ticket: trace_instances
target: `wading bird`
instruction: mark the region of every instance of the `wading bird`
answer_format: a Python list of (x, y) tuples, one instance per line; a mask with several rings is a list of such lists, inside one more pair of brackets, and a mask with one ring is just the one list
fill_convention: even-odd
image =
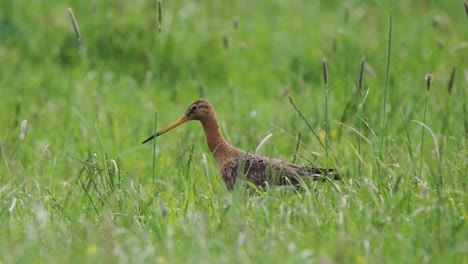
[(208, 146), (216, 161), (217, 167), (229, 191), (232, 190), (239, 175), (257, 186), (274, 185), (288, 185), (299, 186), (302, 179), (309, 178), (316, 180), (325, 180), (327, 177), (333, 179), (341, 179), (340, 175), (336, 173), (331, 169), (327, 169), (296, 165), (286, 162), (282, 160), (249, 153), (238, 149), (230, 145), (222, 136), (216, 116), (215, 110), (209, 101), (203, 99), (199, 99), (191, 104), (183, 116), (173, 123), (166, 127), (142, 142), (145, 143), (163, 134), (188, 121), (197, 120), (201, 122), (205, 133)]

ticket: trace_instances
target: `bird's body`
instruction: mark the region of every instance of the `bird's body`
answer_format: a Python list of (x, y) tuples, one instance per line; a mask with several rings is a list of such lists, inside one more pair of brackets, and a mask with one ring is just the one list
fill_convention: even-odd
[(229, 190), (233, 189), (238, 176), (243, 176), (247, 180), (257, 186), (263, 186), (267, 183), (270, 185), (299, 185), (303, 178), (311, 178), (315, 180), (324, 179), (327, 177), (337, 179), (341, 178), (338, 174), (334, 174), (332, 170), (291, 164), (281, 160), (260, 155), (252, 154), (238, 149), (232, 146), (225, 140), (220, 131), (213, 106), (207, 100), (201, 99), (191, 104), (184, 116), (172, 124), (158, 132), (144, 141), (144, 143), (190, 120), (199, 120), (203, 127), (205, 133), (208, 146), (216, 161), (217, 167), (225, 184)]

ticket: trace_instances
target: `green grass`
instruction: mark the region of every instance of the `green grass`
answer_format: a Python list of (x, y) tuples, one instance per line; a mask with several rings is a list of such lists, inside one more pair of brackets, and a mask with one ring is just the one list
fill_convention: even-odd
[[(51, 1), (3, 1), (0, 5), (0, 177), (0, 263), (115, 263), (294, 263), (468, 263), (467, 194), (468, 161), (467, 20), (462, 1), (407, 1), (403, 3), (371, 1), (292, 1), (250, 1), (162, 1), (162, 31), (158, 34), (158, 1), (82, 1), (71, 6)], [(275, 187), (252, 198), (240, 188), (229, 194), (220, 178), (199, 124), (191, 122), (157, 139), (156, 145), (139, 143), (154, 131), (157, 110), (157, 128), (166, 125), (182, 115), (189, 104), (200, 97), (209, 99), (216, 108), (222, 131), (229, 143), (252, 152), (267, 134), (274, 133), (261, 153), (292, 161), (297, 148), (297, 163), (329, 165), (344, 172), (346, 178), (341, 182), (309, 183), (297, 192)], [(67, 7), (72, 8), (80, 28), (82, 40), (78, 43), (68, 12)], [(356, 86), (362, 57), (368, 65), (360, 92)], [(328, 67), (328, 85), (323, 85), (322, 60), (325, 56)], [(21, 120), (27, 120), (27, 133), (23, 142), (19, 137)], [(286, 87), (305, 120), (282, 93)], [(434, 80), (427, 94), (424, 75), (434, 73)], [(456, 70), (451, 93), (447, 88), (454, 66)], [(325, 149), (312, 131), (328, 142)], [(392, 17), (391, 44), (389, 40), (390, 12)]]

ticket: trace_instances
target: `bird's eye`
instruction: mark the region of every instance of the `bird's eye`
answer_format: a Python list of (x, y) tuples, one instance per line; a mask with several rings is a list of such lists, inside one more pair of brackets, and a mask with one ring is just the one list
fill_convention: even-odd
[(191, 107), (191, 109), (192, 111), (196, 111), (198, 108), (199, 107), (195, 105)]

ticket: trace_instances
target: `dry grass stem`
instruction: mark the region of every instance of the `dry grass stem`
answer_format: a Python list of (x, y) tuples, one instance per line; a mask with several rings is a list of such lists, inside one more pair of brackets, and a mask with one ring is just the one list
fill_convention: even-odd
[(259, 152), (268, 141), (273, 135), (271, 132), (270, 134), (269, 134), (260, 142), (255, 151), (256, 154), (259, 153)]

